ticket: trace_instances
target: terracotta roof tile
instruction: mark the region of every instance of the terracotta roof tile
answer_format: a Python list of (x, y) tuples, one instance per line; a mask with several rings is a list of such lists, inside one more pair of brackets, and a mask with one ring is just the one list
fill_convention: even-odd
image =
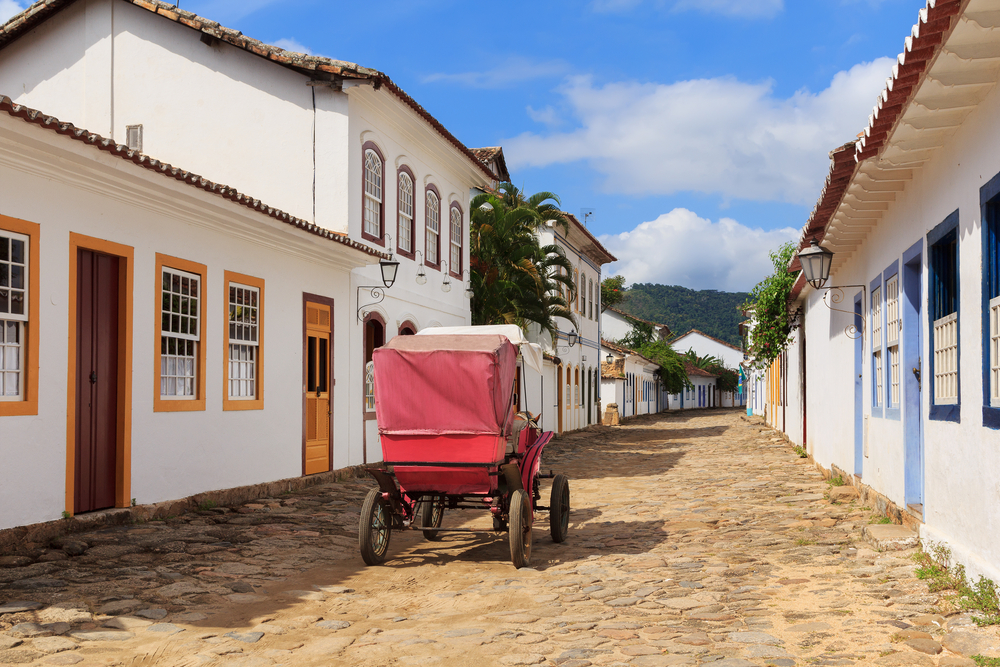
[(39, 111), (13, 102), (9, 97), (0, 95), (0, 111), (26, 122), (94, 147), (124, 161), (132, 162), (140, 167), (217, 195), (314, 235), (379, 258), (388, 258), (389, 255), (352, 240), (347, 235), (326, 229), (277, 209), (223, 184), (215, 183), (196, 174), (157, 160), (109, 139), (46, 115)]
[(704, 377), (717, 378), (718, 376), (709, 372), (709, 371), (696, 367), (690, 362), (684, 361), (685, 371), (688, 376)]
[[(930, 64), (934, 62), (946, 38), (957, 22), (957, 16), (961, 10), (963, 0), (928, 0), (910, 34), (904, 41), (904, 51), (899, 55), (891, 77), (878, 97), (867, 126), (858, 140), (847, 143), (831, 152), (831, 167), (820, 197), (800, 235), (799, 249), (807, 248), (814, 238), (821, 243), (830, 224), (862, 162), (880, 152), (912, 99)], [(801, 273), (793, 288), (791, 299), (795, 299), (804, 287), (805, 281)], [(789, 265), (789, 270), (798, 271), (801, 266), (796, 256)]]
[[(432, 115), (399, 87), (385, 73), (349, 62), (288, 51), (245, 36), (239, 31), (226, 28), (215, 22), (158, 0), (121, 0), (254, 54), (310, 76), (322, 74), (319, 78), (330, 81), (336, 78), (370, 80), (376, 90), (384, 86), (425, 120), (448, 141), (463, 154), (482, 172), (492, 178), (493, 174), (476, 155), (453, 135)], [(77, 0), (39, 0), (0, 26), (0, 50), (76, 1)]]

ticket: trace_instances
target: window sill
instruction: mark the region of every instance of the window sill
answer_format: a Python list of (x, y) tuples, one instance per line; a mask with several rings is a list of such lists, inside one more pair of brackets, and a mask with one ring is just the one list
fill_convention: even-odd
[(960, 405), (954, 404), (946, 405), (931, 405), (928, 419), (935, 421), (944, 421), (960, 423)]
[(901, 421), (901, 409), (898, 407), (886, 407), (885, 410), (884, 418), (897, 421)]
[(263, 410), (264, 406), (262, 397), (257, 399), (242, 400), (234, 399), (223, 399), (223, 411), (236, 411), (259, 410)]
[(377, 245), (384, 247), (385, 241), (383, 237), (378, 237), (367, 233), (362, 230), (362, 239), (369, 241)]
[(165, 399), (157, 396), (154, 402), (154, 412), (175, 412), (206, 411), (206, 403), (205, 399), (184, 400), (185, 399)]
[(872, 407), (870, 416), (872, 417), (883, 418), (883, 407)]
[(22, 400), (17, 401), (0, 401), (0, 417), (5, 416), (37, 416), (38, 412), (38, 401)]

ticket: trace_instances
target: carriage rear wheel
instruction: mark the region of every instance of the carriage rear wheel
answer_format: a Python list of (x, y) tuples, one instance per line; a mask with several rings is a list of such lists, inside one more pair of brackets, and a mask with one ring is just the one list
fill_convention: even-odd
[(566, 538), (568, 531), (570, 507), (570, 493), (568, 479), (563, 474), (557, 474), (553, 480), (550, 501), (550, 529), (552, 540), (557, 543), (563, 542)]
[(391, 535), (392, 515), (390, 504), (383, 496), (380, 489), (372, 489), (367, 495), (362, 507), (359, 534), (359, 544), (362, 557), (365, 563), (369, 565), (377, 565), (383, 563), (386, 557)]
[[(444, 509), (442, 500), (436, 497), (420, 500), (420, 528), (440, 528), (443, 518), (443, 513)], [(423, 534), (426, 539), (436, 541), (441, 540), (441, 534), (437, 531), (432, 531), (424, 530)]]
[(533, 516), (530, 501), (527, 494), (524, 490), (518, 489), (511, 494), (509, 513), (509, 537), (512, 562), (516, 568), (528, 566), (530, 562), (532, 535)]

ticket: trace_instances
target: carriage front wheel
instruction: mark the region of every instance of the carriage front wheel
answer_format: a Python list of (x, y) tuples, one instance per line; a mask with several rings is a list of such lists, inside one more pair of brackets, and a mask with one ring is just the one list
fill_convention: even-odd
[(509, 509), (509, 538), (512, 562), (516, 568), (526, 567), (530, 562), (533, 518), (531, 505), (527, 493), (523, 490), (519, 489), (512, 492)]
[(372, 489), (366, 496), (361, 512), (359, 534), (359, 544), (362, 557), (366, 565), (377, 565), (384, 562), (390, 541), (392, 520), (390, 503), (383, 497), (380, 489)]
[[(436, 497), (433, 497), (420, 500), (420, 528), (440, 528), (442, 522), (444, 509), (442, 500)], [(441, 535), (438, 531), (430, 530), (424, 530), (423, 534), (426, 539), (436, 541), (441, 540)]]
[(568, 531), (570, 507), (570, 494), (568, 480), (563, 474), (557, 474), (553, 480), (550, 501), (550, 529), (552, 540), (557, 543), (563, 542), (566, 538)]

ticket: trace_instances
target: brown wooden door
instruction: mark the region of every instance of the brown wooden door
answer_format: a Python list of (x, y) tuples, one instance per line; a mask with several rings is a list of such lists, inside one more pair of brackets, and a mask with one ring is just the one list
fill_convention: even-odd
[(117, 475), (118, 412), (119, 298), (119, 257), (81, 249), (78, 256), (77, 273), (77, 338), (75, 460), (75, 487), (74, 509), (76, 513), (114, 507)]
[(304, 474), (308, 475), (331, 470), (331, 345), (332, 341), (331, 308), (327, 305), (306, 301), (304, 375), (303, 379), (305, 408), (305, 421)]

